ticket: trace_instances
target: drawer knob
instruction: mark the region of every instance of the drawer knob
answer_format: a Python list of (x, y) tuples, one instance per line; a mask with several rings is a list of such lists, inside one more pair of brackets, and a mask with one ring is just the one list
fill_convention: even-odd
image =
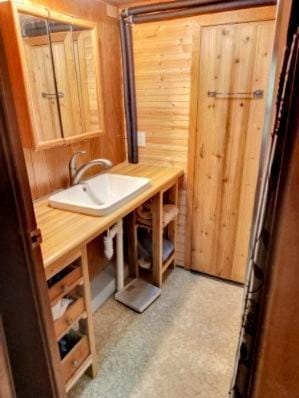
[(77, 368), (79, 365), (79, 361), (78, 360), (74, 360), (72, 363), (73, 367)]
[(67, 317), (66, 322), (69, 326), (72, 325), (73, 321), (73, 319), (72, 318), (68, 318)]

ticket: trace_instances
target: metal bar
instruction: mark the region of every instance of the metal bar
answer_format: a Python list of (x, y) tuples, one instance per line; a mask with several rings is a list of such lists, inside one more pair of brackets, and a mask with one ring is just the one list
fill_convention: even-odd
[[(56, 97), (56, 93), (50, 93), (42, 92), (41, 95), (43, 98), (54, 98)], [(58, 98), (62, 98), (64, 97), (64, 93), (62, 92), (58, 92), (57, 95)]]
[(150, 4), (142, 6), (131, 7), (127, 9), (123, 9), (121, 15), (123, 17), (134, 15), (138, 15), (151, 13), (156, 12), (160, 12), (177, 9), (209, 4), (218, 3), (222, 2), (224, 0), (180, 0), (176, 1), (170, 1), (170, 2)]
[(125, 32), (127, 40), (127, 65), (129, 84), (130, 101), (131, 117), (131, 146), (132, 156), (131, 163), (138, 163), (138, 152), (137, 133), (138, 129), (137, 124), (137, 102), (136, 98), (135, 75), (134, 59), (133, 48), (132, 25), (127, 23), (125, 25)]
[(208, 14), (212, 12), (222, 12), (253, 7), (259, 7), (269, 5), (275, 5), (277, 0), (233, 0), (235, 1), (230, 1), (218, 3), (208, 3), (205, 5), (200, 5), (192, 7), (183, 8), (175, 9), (169, 9), (169, 10), (160, 12), (143, 14), (131, 15), (132, 22), (136, 24), (142, 23), (146, 23), (158, 21), (162, 21), (179, 18)]
[[(163, 3), (159, 3), (159, 2), (152, 4), (127, 8), (122, 10), (121, 17), (124, 17), (157, 13), (168, 11), (173, 11), (190, 8), (199, 7), (207, 5), (214, 5), (218, 3), (224, 3), (224, 0), (179, 0), (175, 1), (171, 1)], [(257, 6), (269, 5), (267, 4), (270, 3), (266, 0), (255, 0)], [(240, 0), (233, 0), (236, 2), (240, 2)]]
[(213, 98), (222, 97), (228, 97), (230, 98), (236, 96), (241, 96), (241, 98), (247, 98), (247, 97), (255, 99), (262, 99), (263, 97), (264, 91), (262, 90), (256, 90), (252, 92), (222, 92), (212, 91), (208, 91), (208, 97), (215, 97)]
[(128, 41), (125, 25), (127, 24), (122, 17), (120, 20), (121, 48), (122, 55), (123, 75), (123, 83), (124, 97), (124, 101), (126, 128), (127, 141), (128, 153), (128, 157), (129, 163), (132, 163), (133, 158), (132, 139), (132, 114), (131, 110), (130, 89), (131, 84), (130, 82), (128, 68), (128, 58), (127, 39)]

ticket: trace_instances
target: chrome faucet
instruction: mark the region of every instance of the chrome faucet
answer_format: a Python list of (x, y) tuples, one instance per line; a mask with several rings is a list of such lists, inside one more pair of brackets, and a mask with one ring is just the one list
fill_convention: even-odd
[(96, 165), (99, 165), (105, 168), (109, 168), (113, 166), (113, 164), (110, 160), (106, 159), (94, 159), (82, 165), (81, 167), (77, 168), (77, 165), (76, 160), (78, 155), (87, 153), (85, 152), (87, 151), (77, 151), (71, 158), (69, 164), (70, 185), (72, 186), (80, 183), (80, 181), (86, 171), (90, 168)]

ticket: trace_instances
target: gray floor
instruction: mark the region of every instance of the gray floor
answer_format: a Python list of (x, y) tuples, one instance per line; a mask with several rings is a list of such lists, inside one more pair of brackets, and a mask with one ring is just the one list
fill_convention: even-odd
[(197, 275), (177, 268), (169, 277), (163, 287), (162, 296), (142, 315), (133, 312), (111, 298), (105, 304), (94, 316), (97, 351), (98, 355), (99, 375), (93, 380), (84, 375), (70, 393), (69, 397), (108, 398), (186, 398), (191, 397), (214, 398), (226, 398), (228, 394), (240, 324), (243, 288)]

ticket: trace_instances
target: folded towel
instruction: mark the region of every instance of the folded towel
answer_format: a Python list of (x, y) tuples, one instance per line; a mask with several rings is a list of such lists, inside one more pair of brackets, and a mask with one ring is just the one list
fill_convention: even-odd
[(75, 300), (68, 298), (65, 297), (65, 298), (60, 299), (56, 304), (52, 306), (52, 313), (53, 319), (54, 321), (62, 317), (65, 312), (70, 304)]
[(148, 269), (147, 270), (151, 269), (152, 265), (153, 264), (149, 261), (147, 261), (143, 258), (139, 258), (138, 261), (139, 268), (140, 267), (144, 269)]
[(137, 208), (137, 216), (141, 218), (141, 219), (148, 220), (152, 220), (152, 209), (151, 204), (145, 204)]
[[(152, 226), (152, 216), (153, 218), (151, 205), (146, 205), (140, 206), (137, 210), (137, 222), (144, 225), (151, 226)], [(163, 205), (163, 225), (166, 225), (171, 221), (177, 216), (179, 211), (177, 206), (176, 206), (172, 204), (167, 204)]]
[(171, 221), (177, 216), (179, 211), (177, 206), (169, 204), (167, 204), (163, 206), (163, 224), (167, 224)]

